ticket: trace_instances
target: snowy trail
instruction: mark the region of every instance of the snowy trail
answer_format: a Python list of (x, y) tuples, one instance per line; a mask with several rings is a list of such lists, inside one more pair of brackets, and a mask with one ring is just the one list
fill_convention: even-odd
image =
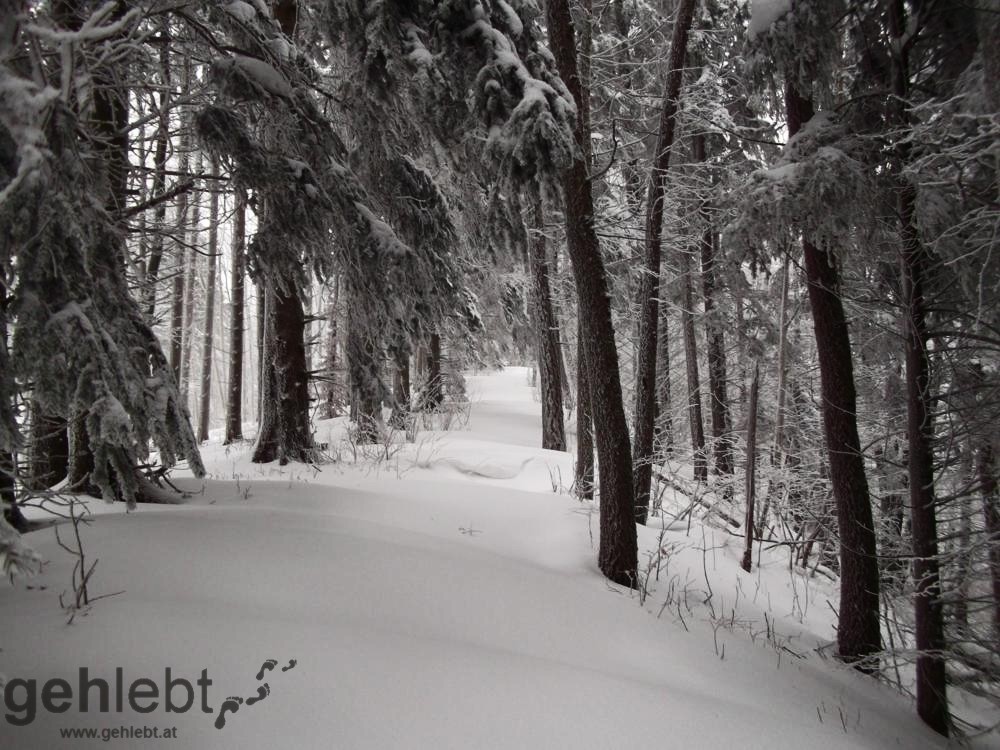
[[(932, 748), (944, 745), (917, 723), (904, 699), (815, 656), (778, 662), (775, 650), (733, 628), (714, 632), (693, 591), (709, 554), (681, 548), (684, 531), (664, 532), (677, 546), (670, 570), (692, 579), (692, 612), (685, 623), (658, 612), (667, 576), (643, 607), (632, 594), (606, 584), (597, 571), (588, 526), (598, 524), (573, 497), (552, 491), (552, 466), (571, 478), (571, 458), (536, 448), (540, 418), (523, 370), (513, 370), (469, 379), (474, 404), (468, 430), (434, 436), (441, 460), (425, 461), (411, 444), (384, 465), (264, 468), (248, 464), (248, 448), (230, 452), (215, 444), (204, 451), (212, 478), (185, 506), (145, 508), (128, 515), (107, 508), (84, 533), (88, 554), (100, 558), (93, 593), (123, 590), (68, 627), (54, 597), (69, 581), (70, 562), (47, 530), (31, 540), (50, 563), (33, 586), (0, 589), (0, 673), (10, 677), (74, 679), (79, 666), (109, 678), (120, 665), (130, 679), (163, 676), (164, 667), (193, 680), (205, 669), (214, 681), (207, 694), (214, 712), (150, 713), (38, 712), (33, 724), (19, 729), (0, 719), (0, 749), (60, 747), (59, 727), (177, 726), (177, 740), (66, 740), (75, 747), (270, 748), (715, 748)], [(720, 542), (710, 556), (716, 606), (734, 604), (735, 551)], [(766, 590), (774, 610), (789, 608), (787, 575), (779, 563), (742, 584), (748, 592)], [(820, 600), (801, 624), (782, 618), (783, 627), (802, 630), (796, 646), (829, 636), (829, 616)], [(445, 459), (521, 468), (508, 479), (475, 477), (449, 467)], [(265, 681), (271, 693), (229, 715), (222, 730), (213, 725), (227, 696), (252, 697)], [(733, 615), (738, 619), (758, 617), (764, 610), (746, 596)], [(254, 676), (268, 657), (294, 668)], [(645, 530), (644, 545), (657, 544), (656, 530)], [(716, 639), (724, 641), (724, 659), (716, 655)]]

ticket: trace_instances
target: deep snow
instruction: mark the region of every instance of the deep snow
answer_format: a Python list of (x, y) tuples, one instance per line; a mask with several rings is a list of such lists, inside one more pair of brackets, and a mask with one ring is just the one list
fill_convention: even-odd
[[(122, 666), (126, 683), (143, 676), (162, 681), (165, 667), (193, 682), (204, 669), (213, 681), (206, 694), (214, 713), (133, 713), (49, 713), (39, 704), (34, 723), (19, 729), (0, 717), (0, 748), (100, 747), (241, 748), (831, 748), (935, 748), (945, 744), (918, 722), (907, 699), (815, 652), (833, 639), (834, 584), (789, 572), (785, 552), (764, 552), (764, 569), (738, 570), (741, 540), (696, 518), (640, 529), (641, 557), (656, 574), (656, 548), (667, 550), (647, 598), (606, 583), (597, 570), (591, 536), (599, 527), (590, 507), (571, 496), (572, 458), (540, 449), (540, 410), (523, 368), (468, 377), (472, 409), (467, 425), (447, 432), (420, 431), (412, 445), (381, 447), (381, 461), (354, 455), (340, 420), (318, 422), (317, 435), (340, 461), (319, 469), (252, 465), (247, 444), (229, 450), (214, 442), (203, 450), (209, 480), (178, 479), (193, 494), (184, 506), (144, 506), (132, 513), (96, 502), (94, 523), (83, 531), (88, 556), (99, 558), (91, 594), (125, 592), (99, 602), (69, 625), (55, 598), (69, 583), (72, 559), (56, 546), (52, 530), (33, 533), (28, 539), (49, 563), (37, 578), (0, 589), (0, 675), (43, 680), (61, 676), (74, 685), (79, 667), (111, 681)], [(59, 740), (59, 727), (178, 727), (175, 740)], [(212, 726), (227, 696), (253, 697), (266, 681), (271, 694), (228, 715), (222, 730)], [(684, 507), (687, 500), (669, 492), (667, 507)], [(259, 680), (255, 676), (269, 657), (278, 663)], [(778, 635), (767, 639), (765, 618)]]

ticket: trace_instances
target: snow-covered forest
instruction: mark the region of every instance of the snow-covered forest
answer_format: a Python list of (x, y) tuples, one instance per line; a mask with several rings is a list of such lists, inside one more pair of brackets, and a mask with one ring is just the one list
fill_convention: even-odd
[(0, 0), (0, 747), (375, 748), (1000, 747), (1000, 0)]

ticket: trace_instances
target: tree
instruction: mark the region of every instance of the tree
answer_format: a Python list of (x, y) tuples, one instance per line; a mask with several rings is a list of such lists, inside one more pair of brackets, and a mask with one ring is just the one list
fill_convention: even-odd
[(634, 474), (636, 518), (641, 523), (645, 523), (648, 511), (653, 457), (653, 442), (656, 412), (656, 380), (660, 285), (661, 242), (666, 184), (673, 144), (688, 37), (696, 4), (695, 0), (682, 0), (679, 5), (671, 42), (670, 63), (660, 117), (654, 161), (649, 181), (644, 238), (644, 265), (639, 291), (641, 310), (639, 333), (639, 352), (636, 383)]
[(242, 439), (242, 412), (245, 317), (245, 303), (244, 299), (245, 279), (246, 191), (239, 188), (236, 193), (232, 245), (231, 277), (232, 281), (231, 312), (231, 325), (229, 341), (229, 373), (227, 390), (226, 429), (224, 444), (228, 445)]
[[(594, 227), (594, 208), (590, 179), (583, 149), (578, 145), (569, 167), (563, 174), (568, 247), (581, 310), (581, 321), (586, 341), (584, 366), (589, 369), (591, 396), (600, 475), (601, 533), (598, 565), (606, 577), (622, 585), (636, 586), (637, 556), (631, 453), (623, 406), (618, 364), (603, 261)], [(579, 111), (582, 107), (582, 88), (577, 69), (575, 37), (567, 0), (551, 0), (546, 7), (550, 46), (561, 75)], [(578, 119), (573, 133), (579, 145), (585, 137)]]

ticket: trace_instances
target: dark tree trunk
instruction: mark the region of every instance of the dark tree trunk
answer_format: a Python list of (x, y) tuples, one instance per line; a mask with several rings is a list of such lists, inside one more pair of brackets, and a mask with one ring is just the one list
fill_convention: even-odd
[[(170, 331), (170, 363), (176, 382), (179, 386), (182, 381), (182, 360), (184, 332), (185, 264), (185, 249), (177, 245), (173, 252), (174, 261), (172, 270), (173, 276), (171, 301), (172, 299)], [(178, 170), (182, 179), (188, 176), (190, 169), (190, 152), (191, 148), (188, 124), (184, 122), (179, 147), (179, 163)], [(177, 203), (175, 232), (183, 237), (187, 223), (188, 203), (188, 194), (186, 190), (179, 195)], [(191, 81), (191, 60), (184, 60), (182, 89), (189, 92)]]
[[(185, 251), (183, 328), (181, 362), (181, 377), (180, 386), (182, 402), (187, 406), (192, 366), (192, 358), (194, 350), (194, 307), (199, 255), (195, 248), (200, 247), (201, 195), (197, 188), (192, 191), (194, 198), (192, 209), (191, 228), (187, 241), (189, 246)], [(199, 153), (195, 166), (195, 174), (201, 174), (203, 164), (202, 155)]]
[(232, 245), (232, 264), (231, 269), (232, 281), (231, 318), (228, 389), (225, 445), (243, 439), (242, 426), (243, 372), (245, 319), (245, 279), (246, 191), (237, 188)]
[(755, 363), (749, 398), (747, 421), (746, 456), (745, 495), (746, 504), (745, 525), (745, 546), (741, 566), (746, 572), (750, 572), (752, 560), (752, 548), (755, 526), (754, 521), (756, 453), (756, 441), (758, 410), (759, 378), (759, 363)]
[[(218, 201), (218, 181), (213, 181), (210, 199), (208, 266), (206, 286), (206, 301), (203, 331), (203, 340), (198, 437), (200, 441), (208, 440), (212, 375), (213, 344), (218, 243), (218, 235), (217, 228), (219, 208)], [(219, 172), (217, 162), (213, 160), (212, 175), (218, 177)]]
[[(152, 194), (155, 197), (163, 194), (166, 188), (166, 173), (169, 139), (169, 100), (172, 90), (169, 44), (169, 23), (165, 14), (159, 25), (159, 35), (161, 44), (159, 57), (162, 88), (159, 99), (159, 114), (154, 157), (154, 170)], [(156, 207), (154, 213), (154, 233), (150, 254), (145, 271), (145, 286), (143, 290), (146, 314), (151, 321), (155, 313), (157, 283), (163, 252), (167, 202), (162, 200)]]
[(637, 522), (645, 524), (648, 512), (652, 470), (656, 408), (656, 376), (660, 290), (661, 240), (667, 175), (669, 168), (689, 33), (696, 0), (681, 0), (671, 42), (670, 64), (660, 116), (653, 167), (649, 182), (644, 237), (644, 265), (638, 291), (641, 309), (639, 325), (634, 442), (634, 458), (635, 511)]
[(32, 408), (32, 423), (30, 445), (31, 460), (30, 475), (24, 484), (33, 490), (43, 490), (53, 487), (67, 477), (69, 465), (69, 439), (66, 419), (46, 412), (40, 403), (34, 402)]
[(340, 288), (339, 278), (335, 275), (333, 279), (332, 298), (329, 305), (328, 320), (325, 399), (326, 418), (335, 418), (339, 414), (337, 384), (336, 379), (337, 355), (339, 342), (338, 307)]
[(661, 284), (661, 293), (657, 353), (658, 360), (657, 369), (657, 418), (654, 436), (654, 448), (658, 455), (668, 456), (673, 454), (673, 429), (671, 391), (671, 367), (668, 307), (666, 301), (668, 297), (665, 284)]
[[(830, 478), (836, 505), (840, 536), (841, 595), (838, 628), (838, 651), (840, 658), (866, 672), (875, 672), (878, 665), (873, 662), (881, 648), (879, 617), (879, 580), (875, 535), (870, 498), (856, 422), (856, 394), (853, 373), (853, 362), (846, 317), (839, 291), (839, 275), (832, 256), (804, 238), (803, 253), (819, 361), (825, 435), (830, 465)], [(786, 86), (786, 104), (789, 136), (794, 135), (813, 115), (813, 105), (790, 85)]]
[(1000, 494), (996, 474), (995, 459), (992, 447), (989, 443), (984, 443), (977, 454), (976, 469), (982, 499), (990, 565), (990, 571), (994, 604), (993, 611), (993, 623), (996, 642), (1000, 643)]
[[(597, 563), (606, 577), (622, 585), (636, 586), (637, 551), (631, 453), (627, 423), (625, 417), (606, 274), (594, 225), (594, 205), (587, 165), (582, 146), (571, 166), (563, 175), (568, 245), (585, 334), (586, 353), (600, 473), (600, 546)], [(550, 46), (562, 76), (579, 109), (582, 105), (582, 89), (577, 71), (575, 39), (567, 0), (550, 0), (546, 5)], [(578, 121), (575, 134), (578, 145), (587, 137)]]
[(268, 357), (267, 350), (268, 343), (266, 334), (267, 320), (270, 313), (268, 304), (273, 304), (270, 299), (271, 295), (264, 283), (258, 279), (256, 283), (257, 293), (256, 317), (257, 321), (256, 336), (256, 345), (258, 357), (256, 372), (257, 392), (257, 416), (258, 426), (262, 419), (265, 375), (266, 371), (265, 364)]
[(529, 261), (533, 291), (539, 374), (542, 411), (542, 449), (564, 451), (566, 447), (563, 413), (563, 400), (561, 370), (561, 356), (558, 325), (554, 313), (550, 288), (543, 213), (541, 206), (536, 206), (535, 221), (535, 235), (530, 244)]
[(425, 357), (426, 375), (424, 387), (421, 396), (420, 409), (427, 411), (432, 411), (440, 407), (443, 401), (443, 387), (441, 367), (441, 339), (439, 333), (431, 333), (428, 338), (428, 344)]
[(410, 411), (411, 394), (409, 353), (399, 352), (395, 358), (395, 366), (393, 372), (393, 410), (390, 419), (390, 424), (395, 428), (400, 429), (406, 427), (406, 418)]
[(708, 461), (706, 449), (702, 408), (696, 334), (694, 319), (693, 273), (689, 256), (684, 253), (682, 261), (683, 301), (682, 308), (682, 322), (685, 353), (688, 397), (688, 411), (694, 466), (694, 480), (704, 482), (708, 477)]
[(708, 364), (709, 398), (714, 450), (714, 472), (719, 475), (731, 475), (734, 469), (730, 434), (730, 422), (728, 400), (726, 389), (727, 374), (724, 335), (724, 327), (716, 309), (715, 251), (714, 243), (715, 235), (710, 226), (705, 231), (701, 245), (702, 280), (703, 284)]
[[(944, 737), (949, 735), (949, 713), (946, 690), (945, 647), (942, 595), (938, 554), (936, 510), (934, 487), (933, 423), (930, 387), (930, 364), (927, 348), (927, 309), (924, 291), (928, 257), (917, 231), (915, 212), (916, 189), (903, 178), (898, 194), (902, 255), (902, 290), (905, 320), (908, 462), (908, 478), (913, 548), (915, 643), (917, 649), (916, 680), (917, 710), (923, 721)], [(909, 92), (907, 49), (902, 40), (905, 25), (903, 0), (889, 0), (889, 26), (894, 48), (892, 69), (893, 107), (898, 126), (907, 127), (910, 122), (905, 103)], [(906, 163), (909, 147), (901, 144), (898, 155), (901, 163)]]
[(303, 335), (305, 319), (301, 300), (293, 282), (289, 278), (284, 289), (275, 289), (270, 296), (274, 304), (267, 316), (267, 346), (264, 381), (261, 386), (263, 396), (260, 429), (252, 460), (256, 463), (266, 463), (277, 460), (283, 465), (290, 461), (311, 462), (317, 460), (310, 425), (308, 379)]
[(590, 381), (588, 373), (589, 369), (586, 360), (585, 334), (581, 313), (578, 308), (577, 337), (577, 452), (575, 472), (575, 483), (577, 496), (582, 499), (594, 499), (594, 453), (593, 420)]
[(349, 369), (352, 400), (351, 405), (351, 418), (358, 426), (358, 443), (373, 443), (379, 441), (382, 424), (382, 395), (380, 391), (379, 349), (362, 324), (353, 318), (352, 312), (361, 306), (353, 303), (351, 298), (355, 292), (349, 289), (347, 327), (347, 357)]

